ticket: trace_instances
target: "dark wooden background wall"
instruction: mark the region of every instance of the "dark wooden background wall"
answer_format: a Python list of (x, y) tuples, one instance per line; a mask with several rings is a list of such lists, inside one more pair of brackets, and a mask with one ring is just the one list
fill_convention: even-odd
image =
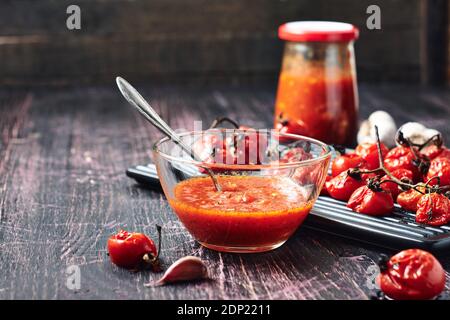
[[(276, 28), (285, 21), (314, 19), (346, 21), (357, 25), (361, 30), (361, 36), (356, 45), (358, 72), (361, 81), (384, 81), (429, 82), (428, 75), (437, 70), (438, 78), (446, 75), (446, 56), (450, 54), (446, 46), (447, 28), (447, 0), (205, 0), (4, 0), (0, 0), (0, 84), (49, 84), (110, 83), (115, 75), (120, 74), (134, 81), (165, 82), (181, 82), (221, 80), (231, 82), (275, 81), (279, 70), (283, 43), (277, 39)], [(70, 32), (66, 27), (66, 7), (71, 4), (77, 4), (81, 7), (82, 19), (82, 30)], [(365, 27), (367, 16), (366, 9), (371, 3), (381, 6), (382, 29), (370, 31)], [(435, 30), (445, 30), (430, 42), (429, 34), (435, 34)], [(438, 14), (440, 19), (428, 19), (430, 5), (432, 14)], [(430, 50), (439, 57), (429, 55)]]

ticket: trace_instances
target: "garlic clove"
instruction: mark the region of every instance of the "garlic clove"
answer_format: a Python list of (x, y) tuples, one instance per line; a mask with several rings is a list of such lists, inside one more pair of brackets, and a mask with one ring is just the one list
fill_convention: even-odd
[(415, 122), (408, 122), (401, 126), (398, 131), (401, 132), (404, 138), (413, 143), (419, 145), (425, 143), (427, 140), (436, 135), (440, 135), (440, 132), (434, 129), (430, 129), (419, 123)]
[(381, 142), (387, 146), (387, 147), (391, 147), (395, 146), (395, 136), (397, 129), (396, 125), (394, 120), (390, 114), (384, 111), (379, 110), (372, 113), (367, 120), (363, 121), (361, 125), (357, 136), (357, 140), (359, 144), (368, 142), (373, 143), (377, 142), (376, 137), (375, 126), (377, 126), (379, 133)]
[(195, 280), (204, 279), (208, 277), (208, 272), (207, 267), (201, 259), (197, 257), (191, 256), (187, 256), (178, 260), (171, 265), (160, 279), (154, 283), (146, 284), (146, 286), (159, 286), (171, 283), (185, 281), (191, 281)]

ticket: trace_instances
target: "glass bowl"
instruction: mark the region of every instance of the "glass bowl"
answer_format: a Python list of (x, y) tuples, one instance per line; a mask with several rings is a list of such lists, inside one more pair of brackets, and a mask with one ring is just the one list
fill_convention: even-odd
[(163, 189), (171, 207), (191, 235), (202, 245), (213, 250), (228, 252), (261, 252), (274, 249), (282, 245), (304, 221), (318, 196), (325, 180), (331, 156), (331, 150), (329, 146), (319, 141), (298, 135), (282, 134), (274, 130), (234, 129), (210, 129), (212, 130), (187, 132), (180, 134), (181, 141), (193, 149), (195, 160), (176, 143), (168, 138), (160, 139), (153, 147), (154, 160)]

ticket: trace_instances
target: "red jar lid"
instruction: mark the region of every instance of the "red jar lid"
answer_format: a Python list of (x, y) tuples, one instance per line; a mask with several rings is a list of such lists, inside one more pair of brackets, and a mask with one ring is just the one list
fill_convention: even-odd
[(288, 41), (311, 42), (340, 42), (351, 41), (357, 39), (360, 31), (353, 25), (348, 23), (325, 21), (296, 21), (294, 22), (289, 22), (284, 24), (279, 27), (278, 32), (279, 38)]

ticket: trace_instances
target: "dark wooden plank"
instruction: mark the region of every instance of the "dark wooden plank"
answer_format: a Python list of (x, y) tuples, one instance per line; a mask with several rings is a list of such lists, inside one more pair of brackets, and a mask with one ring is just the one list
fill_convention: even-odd
[(325, 0), (310, 1), (232, 0), (225, 3), (218, 1), (196, 0), (191, 1), (175, 0), (171, 1), (83, 0), (77, 2), (82, 11), (82, 30), (70, 31), (65, 27), (66, 7), (73, 2), (67, 0), (15, 1), (4, 1), (0, 3), (0, 59), (9, 63), (0, 65), (0, 83), (18, 84), (29, 83), (108, 83), (110, 78), (119, 73), (135, 80), (162, 82), (207, 82), (212, 79), (233, 82), (275, 81), (280, 67), (282, 50), (282, 42), (277, 39), (277, 29), (280, 24), (294, 20), (333, 20), (350, 22), (358, 26), (362, 37), (355, 43), (360, 79), (372, 81), (397, 80), (416, 82), (420, 80), (421, 65), (420, 54), (420, 0), (384, 0), (376, 2), (382, 9), (382, 30), (370, 30), (366, 29), (366, 9), (373, 1), (340, 0), (338, 5)]
[[(163, 38), (169, 35), (183, 37), (190, 37), (213, 34), (231, 37), (237, 34), (275, 34), (278, 25), (287, 21), (299, 19), (346, 20), (357, 24), (361, 27), (365, 26), (366, 18), (366, 8), (373, 3), (369, 0), (339, 0), (334, 6), (325, 0), (318, 0), (314, 2), (303, 0), (274, 1), (270, 0), (230, 0), (225, 3), (220, 1), (192, 0), (188, 2), (181, 0), (133, 0), (79, 0), (75, 3), (81, 8), (82, 18), (82, 29), (76, 33), (95, 35), (125, 34), (129, 36), (139, 37), (149, 35)], [(66, 9), (74, 1), (66, 0), (22, 0), (12, 1), (2, 1), (0, 15), (0, 35), (47, 35), (62, 34), (68, 36), (71, 32), (64, 28), (67, 16)], [(421, 0), (381, 0), (376, 3), (383, 9), (383, 27), (396, 27), (401, 29), (418, 28), (414, 20), (419, 16), (418, 6)]]
[(447, 0), (427, 0), (421, 2), (421, 10), (423, 27), (421, 33), (421, 54), (422, 64), (421, 83), (428, 84), (434, 85), (439, 84), (445, 84), (447, 79), (447, 75), (448, 49), (448, 15), (449, 6)]
[[(160, 137), (123, 100), (114, 87), (76, 87), (63, 89), (37, 89), (13, 92), (0, 89), (0, 249), (0, 298), (115, 299), (367, 299), (373, 291), (366, 286), (378, 254), (392, 252), (301, 228), (283, 247), (270, 253), (248, 255), (224, 254), (204, 249), (193, 240), (170, 209), (162, 194), (138, 187), (123, 174), (128, 166), (149, 161), (151, 142)], [(258, 127), (271, 125), (274, 100), (274, 87), (158, 87), (143, 85), (138, 86), (173, 127), (191, 129), (193, 120), (211, 121), (216, 116), (226, 114)], [(149, 272), (131, 273), (113, 266), (106, 254), (105, 246), (108, 236), (121, 227), (146, 233), (155, 237), (155, 223), (163, 225), (163, 260), (164, 266), (187, 254), (200, 255), (210, 266), (213, 281), (145, 289), (142, 284), (158, 276)], [(400, 121), (421, 119), (443, 130), (449, 139), (450, 133), (441, 119), (449, 119), (449, 92), (405, 86), (361, 86), (361, 109), (363, 117), (376, 108), (386, 108)], [(81, 289), (75, 292), (66, 287), (66, 268), (71, 265), (79, 266), (81, 273)], [(450, 259), (444, 255), (440, 260), (446, 269), (450, 271)]]

